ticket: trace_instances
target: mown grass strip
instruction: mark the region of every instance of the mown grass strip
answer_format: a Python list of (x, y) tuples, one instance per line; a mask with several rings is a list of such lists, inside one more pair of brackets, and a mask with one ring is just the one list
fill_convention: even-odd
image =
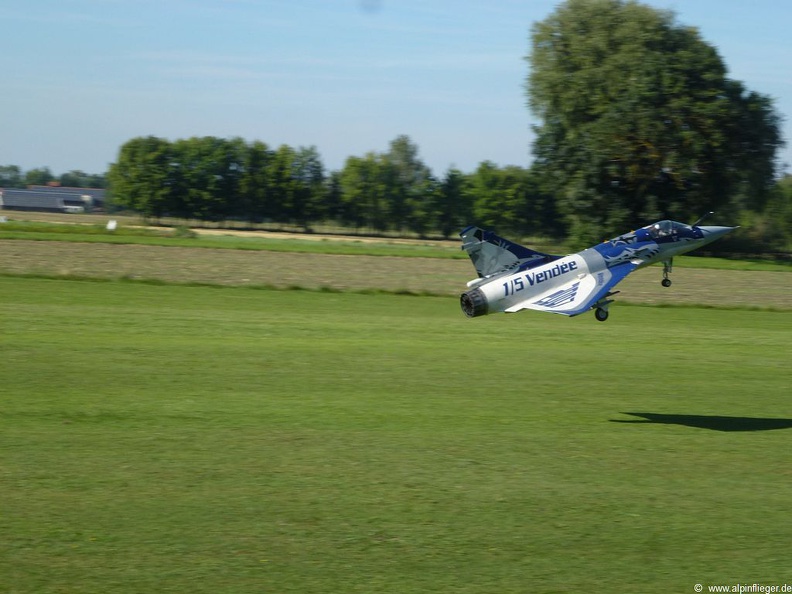
[(272, 291), (300, 291), (317, 293), (371, 295), (391, 295), (421, 297), (448, 297), (448, 295), (424, 290), (364, 288), (343, 288), (327, 286), (306, 286), (294, 284), (286, 286), (280, 286), (268, 284), (255, 284), (233, 285), (207, 282), (191, 281), (172, 281), (152, 278), (124, 276), (112, 277), (104, 277), (73, 274), (17, 273), (0, 272), (0, 278), (12, 278), (39, 280), (56, 280), (86, 282), (91, 283), (124, 283), (157, 286), (190, 287), (225, 289), (242, 289)]
[(158, 246), (305, 253), (317, 253), (337, 255), (357, 255), (462, 259), (467, 257), (460, 249), (427, 241), (416, 245), (376, 239), (313, 240), (301, 239), (296, 235), (294, 239), (279, 239), (267, 238), (264, 231), (261, 237), (244, 237), (231, 234), (223, 235), (182, 236), (185, 232), (125, 227), (120, 227), (114, 232), (107, 231), (104, 227), (92, 225), (62, 225), (47, 223), (12, 222), (0, 226), (0, 239), (120, 244), (131, 245), (154, 245)]
[(408, 299), (396, 296), (269, 291), (0, 278), (1, 349), (0, 448), (3, 452), (0, 581), (5, 590), (43, 594), (67, 592), (189, 592), (193, 593), (336, 592), (511, 594), (530, 592), (684, 592), (697, 583), (741, 582), (784, 583), (788, 576), (789, 510), (789, 336), (792, 314), (688, 309), (624, 308), (620, 324), (539, 315), (464, 319), (451, 298)]
[[(385, 295), (419, 297), (439, 297), (448, 298), (449, 294), (423, 290), (415, 290), (404, 288), (391, 289), (379, 288), (345, 288), (329, 286), (307, 286), (295, 284), (284, 286), (269, 284), (226, 284), (192, 281), (173, 281), (153, 278), (122, 276), (114, 277), (101, 277), (75, 274), (15, 273), (0, 272), (0, 278), (8, 278), (75, 281), (93, 283), (124, 283), (154, 286), (162, 286), (228, 289), (246, 289), (260, 291), (276, 291), (280, 292), (295, 291), (332, 294), (377, 295)], [(788, 312), (786, 308), (767, 306), (728, 304), (712, 304), (691, 302), (681, 303), (664, 303), (650, 304), (624, 298), (618, 301), (619, 306), (670, 308), (697, 308), (729, 311)], [(534, 312), (526, 315), (539, 315)]]

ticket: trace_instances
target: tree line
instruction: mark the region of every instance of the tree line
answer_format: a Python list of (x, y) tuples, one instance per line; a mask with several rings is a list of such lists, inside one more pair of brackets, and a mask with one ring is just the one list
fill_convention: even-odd
[[(409, 233), (421, 235), (450, 237), (470, 223), (518, 237), (537, 236), (551, 237), (581, 247), (662, 218), (691, 222), (710, 209), (717, 209), (721, 222), (744, 225), (741, 240), (731, 240), (731, 249), (738, 251), (784, 251), (792, 245), (792, 176), (764, 179), (762, 193), (752, 193), (747, 183), (737, 184), (724, 196), (711, 196), (694, 187), (680, 188), (673, 184), (663, 192), (668, 201), (678, 191), (677, 201), (660, 205), (652, 195), (633, 200), (637, 210), (631, 214), (620, 200), (615, 182), (603, 198), (596, 194), (573, 195), (559, 190), (559, 176), (549, 172), (547, 163), (538, 158), (530, 167), (500, 166), (486, 160), (469, 174), (451, 167), (439, 178), (420, 159), (417, 146), (405, 135), (392, 140), (387, 151), (349, 157), (340, 171), (326, 172), (316, 147), (271, 147), (260, 141), (206, 137), (171, 141), (154, 137), (133, 138), (123, 145), (107, 176), (113, 205), (153, 218), (172, 217), (210, 221), (240, 221), (298, 226), (310, 230), (316, 224), (332, 222), (362, 233)], [(586, 196), (595, 203), (584, 204)], [(652, 183), (663, 186), (662, 178)], [(593, 211), (598, 204), (602, 212)]]
[(557, 234), (562, 231), (551, 197), (540, 190), (532, 170), (515, 166), (500, 167), (485, 161), (471, 174), (452, 168), (438, 179), (419, 156), (417, 145), (403, 134), (392, 141), (387, 151), (349, 157), (340, 171), (326, 172), (316, 147), (271, 147), (260, 141), (248, 142), (240, 138), (199, 137), (172, 141), (151, 136), (130, 139), (120, 149), (118, 159), (110, 168), (108, 179), (114, 205), (154, 218), (171, 217), (212, 221), (240, 221), (297, 225), (309, 230), (314, 224), (332, 221), (360, 231), (451, 235), (473, 221), (511, 233), (528, 234)]
[[(542, 162), (528, 167), (500, 166), (485, 160), (471, 173), (451, 167), (439, 178), (420, 160), (418, 147), (405, 135), (392, 140), (387, 151), (349, 157), (340, 171), (326, 171), (316, 147), (271, 147), (260, 141), (206, 137), (172, 141), (151, 136), (130, 139), (120, 148), (118, 158), (106, 174), (87, 174), (76, 170), (56, 177), (47, 167), (23, 173), (18, 166), (0, 166), (0, 187), (12, 188), (46, 184), (55, 181), (64, 186), (109, 188), (109, 207), (133, 211), (153, 220), (166, 217), (211, 221), (237, 221), (299, 226), (309, 231), (314, 225), (332, 222), (361, 233), (409, 233), (430, 236), (452, 237), (468, 224), (475, 224), (517, 237), (542, 236), (573, 242), (568, 206), (549, 180)], [(737, 207), (720, 205), (723, 222), (743, 224), (744, 234), (739, 251), (777, 251), (789, 249), (792, 238), (792, 175), (774, 180), (761, 204), (748, 202), (745, 196), (736, 201)], [(693, 204), (689, 211), (667, 210), (647, 215), (639, 224), (665, 217), (686, 221), (709, 208), (709, 203)], [(598, 227), (592, 232), (599, 240), (624, 230), (626, 226), (609, 230)]]
[(15, 188), (19, 189), (35, 185), (47, 185), (56, 182), (59, 186), (86, 188), (105, 188), (107, 183), (106, 174), (89, 174), (79, 170), (73, 170), (56, 176), (49, 167), (34, 168), (24, 172), (18, 165), (5, 165), (0, 167), (0, 188)]

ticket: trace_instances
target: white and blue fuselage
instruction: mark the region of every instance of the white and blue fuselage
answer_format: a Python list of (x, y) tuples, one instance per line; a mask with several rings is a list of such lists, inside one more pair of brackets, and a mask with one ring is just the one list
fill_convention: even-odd
[(633, 270), (658, 262), (666, 262), (666, 278), (672, 257), (691, 251), (715, 240), (734, 229), (734, 227), (693, 226), (671, 221), (662, 221), (612, 239), (577, 253), (561, 257), (541, 254), (472, 227), (463, 231), (463, 248), (468, 251), (481, 277), (468, 283), (470, 290), (461, 295), (462, 310), (471, 317), (498, 312), (515, 312), (524, 309), (532, 309), (573, 316), (597, 307), (607, 318), (609, 290)]

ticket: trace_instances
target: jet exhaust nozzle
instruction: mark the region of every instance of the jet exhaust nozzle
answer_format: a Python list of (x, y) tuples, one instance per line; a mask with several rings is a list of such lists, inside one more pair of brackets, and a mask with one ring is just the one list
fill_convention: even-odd
[(486, 315), (488, 314), (488, 303), (486, 297), (480, 287), (461, 294), (460, 298), (460, 302), (462, 310), (468, 317), (476, 317)]

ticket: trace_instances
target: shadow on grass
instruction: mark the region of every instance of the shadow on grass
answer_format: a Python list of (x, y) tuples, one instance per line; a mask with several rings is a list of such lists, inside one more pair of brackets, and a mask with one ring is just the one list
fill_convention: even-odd
[(763, 431), (792, 428), (792, 419), (778, 418), (765, 418), (695, 415), (625, 412), (624, 414), (642, 418), (640, 419), (611, 419), (610, 421), (615, 423), (679, 425), (725, 432), (742, 431)]

